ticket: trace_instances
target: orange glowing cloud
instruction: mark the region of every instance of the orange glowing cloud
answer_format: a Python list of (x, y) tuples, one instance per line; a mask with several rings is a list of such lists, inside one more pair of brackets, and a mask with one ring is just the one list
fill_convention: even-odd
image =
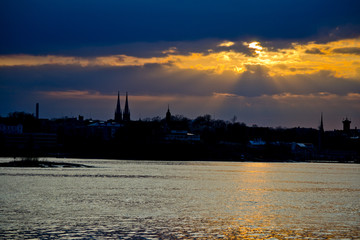
[(279, 49), (276, 51), (271, 51), (261, 46), (260, 42), (244, 43), (249, 49), (254, 50), (255, 56), (249, 56), (243, 53), (231, 50), (218, 52), (212, 52), (209, 54), (195, 53), (185, 56), (172, 56), (181, 61), (174, 61), (174, 65), (180, 68), (186, 69), (209, 70), (221, 75), (224, 71), (232, 71), (236, 73), (242, 73), (247, 70), (247, 66), (256, 65), (266, 66), (269, 70), (269, 75), (274, 77), (278, 76), (281, 77), (300, 74), (312, 74), (321, 71), (327, 71), (332, 72), (335, 77), (359, 79), (360, 75), (359, 55), (360, 43), (360, 39), (346, 39), (333, 42), (318, 44), (312, 42), (305, 44), (294, 43), (292, 48)]
[(227, 93), (222, 93), (214, 92), (213, 95), (215, 98), (224, 97), (235, 97), (239, 98), (237, 97), (241, 97), (244, 98), (241, 96), (239, 96), (235, 94)]
[(219, 47), (230, 47), (234, 45), (235, 45), (235, 43), (230, 41), (225, 41), (217, 45)]
[(100, 66), (114, 66), (118, 67), (129, 66), (142, 66), (146, 64), (156, 63), (159, 64), (166, 64), (169, 60), (166, 58), (158, 58), (154, 57), (150, 58), (140, 58), (131, 56), (123, 55), (119, 55), (103, 56), (91, 58), (81, 57), (71, 57), (50, 55), (44, 56), (20, 55), (4, 55), (0, 57), (0, 67), (23, 66), (29, 66), (52, 65), (78, 65), (83, 67)]
[(51, 55), (44, 56), (22, 55), (6, 55), (0, 56), (0, 67), (23, 66), (28, 66), (51, 65), (76, 65), (87, 66), (90, 64), (91, 60), (77, 57), (71, 57)]
[[(291, 48), (286, 48), (274, 50), (270, 50), (259, 42), (243, 43), (249, 50), (253, 50), (254, 54), (250, 55), (230, 49), (219, 51), (193, 52), (186, 54), (179, 54), (174, 46), (162, 52), (167, 56), (157, 57), (139, 57), (124, 55), (99, 56), (90, 58), (84, 57), (60, 56), (51, 55), (45, 56), (19, 55), (6, 55), (0, 56), (0, 67), (19, 66), (56, 65), (78, 65), (83, 67), (100, 66), (124, 67), (125, 66), (143, 66), (146, 64), (159, 64), (169, 68), (186, 69), (190, 69), (217, 74), (223, 74), (230, 71), (234, 74), (241, 74), (248, 70), (248, 66), (257, 65), (263, 66), (269, 69), (269, 75), (272, 77), (283, 77), (301, 74), (313, 74), (320, 71), (327, 71), (332, 73), (336, 77), (360, 80), (360, 38), (355, 39), (347, 39), (325, 43), (320, 43), (310, 42), (305, 44), (293, 43)], [(225, 47), (234, 46), (234, 42), (226, 41), (217, 45)]]

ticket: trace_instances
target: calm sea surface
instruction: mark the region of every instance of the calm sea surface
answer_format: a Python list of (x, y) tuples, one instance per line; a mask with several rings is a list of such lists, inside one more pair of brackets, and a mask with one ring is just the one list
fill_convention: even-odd
[[(186, 162), (162, 161), (135, 161), (72, 159), (47, 159), (51, 161), (59, 161), (86, 164), (97, 168), (0, 168), (0, 239), (220, 239), (360, 239), (360, 165), (350, 164), (278, 163)], [(10, 159), (0, 159), (2, 163)]]

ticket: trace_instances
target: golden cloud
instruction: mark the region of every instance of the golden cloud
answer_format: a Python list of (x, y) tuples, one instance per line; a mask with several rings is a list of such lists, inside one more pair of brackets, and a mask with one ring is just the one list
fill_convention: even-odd
[(43, 56), (26, 55), (20, 54), (22, 55), (6, 55), (0, 56), (0, 67), (23, 66), (28, 66), (51, 65), (76, 65), (87, 66), (90, 64), (91, 60), (92, 59), (88, 59), (76, 57), (71, 57), (51, 55)]
[[(146, 64), (160, 64), (169, 68), (190, 69), (201, 71), (206, 71), (216, 74), (224, 74), (224, 72), (232, 72), (235, 74), (240, 74), (248, 70), (248, 66), (256, 65), (260, 65), (269, 69), (269, 75), (273, 77), (281, 77), (293, 75), (312, 74), (321, 71), (331, 72), (335, 77), (344, 78), (351, 78), (356, 80), (360, 80), (360, 71), (358, 66), (359, 60), (360, 38), (354, 39), (345, 39), (337, 41), (325, 43), (320, 43), (310, 42), (305, 44), (293, 43), (291, 47), (270, 51), (268, 48), (262, 47), (260, 42), (242, 43), (250, 49), (254, 51), (254, 55), (250, 56), (244, 53), (235, 51), (231, 49), (218, 52), (213, 51), (201, 52), (193, 52), (185, 55), (177, 53), (176, 48), (171, 48), (163, 52), (168, 55), (161, 57), (154, 57), (144, 58), (125, 55), (118, 55), (102, 56), (89, 58), (83, 57), (61, 56), (50, 55), (46, 56), (20, 55), (6, 55), (0, 56), (0, 67), (17, 66), (58, 65), (78, 65), (83, 67), (100, 66), (112, 66), (116, 67), (133, 66), (143, 66)], [(235, 44), (234, 42), (225, 41), (217, 46), (231, 46)]]
[(225, 41), (217, 45), (219, 47), (229, 47), (234, 45), (236, 43), (229, 41)]
[(173, 54), (177, 52), (177, 48), (176, 47), (172, 47), (167, 50), (162, 51), (163, 54)]
[(242, 98), (244, 97), (240, 96), (239, 96), (235, 94), (229, 93), (222, 93), (214, 92), (213, 95), (213, 97), (217, 98), (220, 97), (227, 97), (225, 98), (229, 97), (234, 98), (232, 97)]

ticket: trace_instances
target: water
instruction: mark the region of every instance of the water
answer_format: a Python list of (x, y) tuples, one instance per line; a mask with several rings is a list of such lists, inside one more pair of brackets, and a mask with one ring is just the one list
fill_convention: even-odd
[[(5, 239), (221, 239), (360, 239), (360, 165), (348, 164), (282, 163), (253, 163), (141, 161), (95, 160), (66, 159), (61, 161), (91, 165), (97, 168), (28, 168), (0, 168), (0, 238)], [(60, 159), (47, 159), (54, 162)], [(2, 162), (10, 159), (0, 159)]]

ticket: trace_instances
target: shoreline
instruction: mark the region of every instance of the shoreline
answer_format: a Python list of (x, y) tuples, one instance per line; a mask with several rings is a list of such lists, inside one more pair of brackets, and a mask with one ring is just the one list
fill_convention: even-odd
[[(59, 156), (44, 155), (42, 156), (37, 156), (38, 160), (33, 161), (31, 160), (21, 160), (22, 157), (4, 156), (0, 156), (0, 158), (7, 158), (10, 160), (7, 162), (0, 163), (0, 167), (20, 167), (21, 163), (25, 163), (26, 167), (31, 167), (35, 166), (42, 167), (81, 167), (90, 168), (93, 166), (81, 165), (83, 164), (68, 163), (62, 162), (61, 159), (77, 159), (82, 160), (86, 159), (93, 160), (102, 160), (125, 161), (180, 161), (189, 162), (193, 161), (202, 162), (238, 162), (269, 163), (319, 163), (350, 164), (360, 164), (360, 162), (354, 161), (325, 160), (318, 160), (314, 159), (308, 160), (296, 160), (290, 159), (286, 160), (270, 159), (261, 159), (257, 158), (249, 159), (235, 159), (203, 158), (194, 159), (194, 158), (175, 159), (167, 158), (118, 158), (107, 156), (78, 156), (73, 155)], [(61, 161), (48, 161), (47, 158), (55, 159), (59, 159)]]
[(7, 162), (0, 163), (0, 167), (6, 167), (27, 168), (93, 168), (93, 166), (86, 165), (82, 164), (73, 163), (69, 163), (57, 161), (40, 160), (36, 159), (24, 159), (20, 160), (15, 160)]

